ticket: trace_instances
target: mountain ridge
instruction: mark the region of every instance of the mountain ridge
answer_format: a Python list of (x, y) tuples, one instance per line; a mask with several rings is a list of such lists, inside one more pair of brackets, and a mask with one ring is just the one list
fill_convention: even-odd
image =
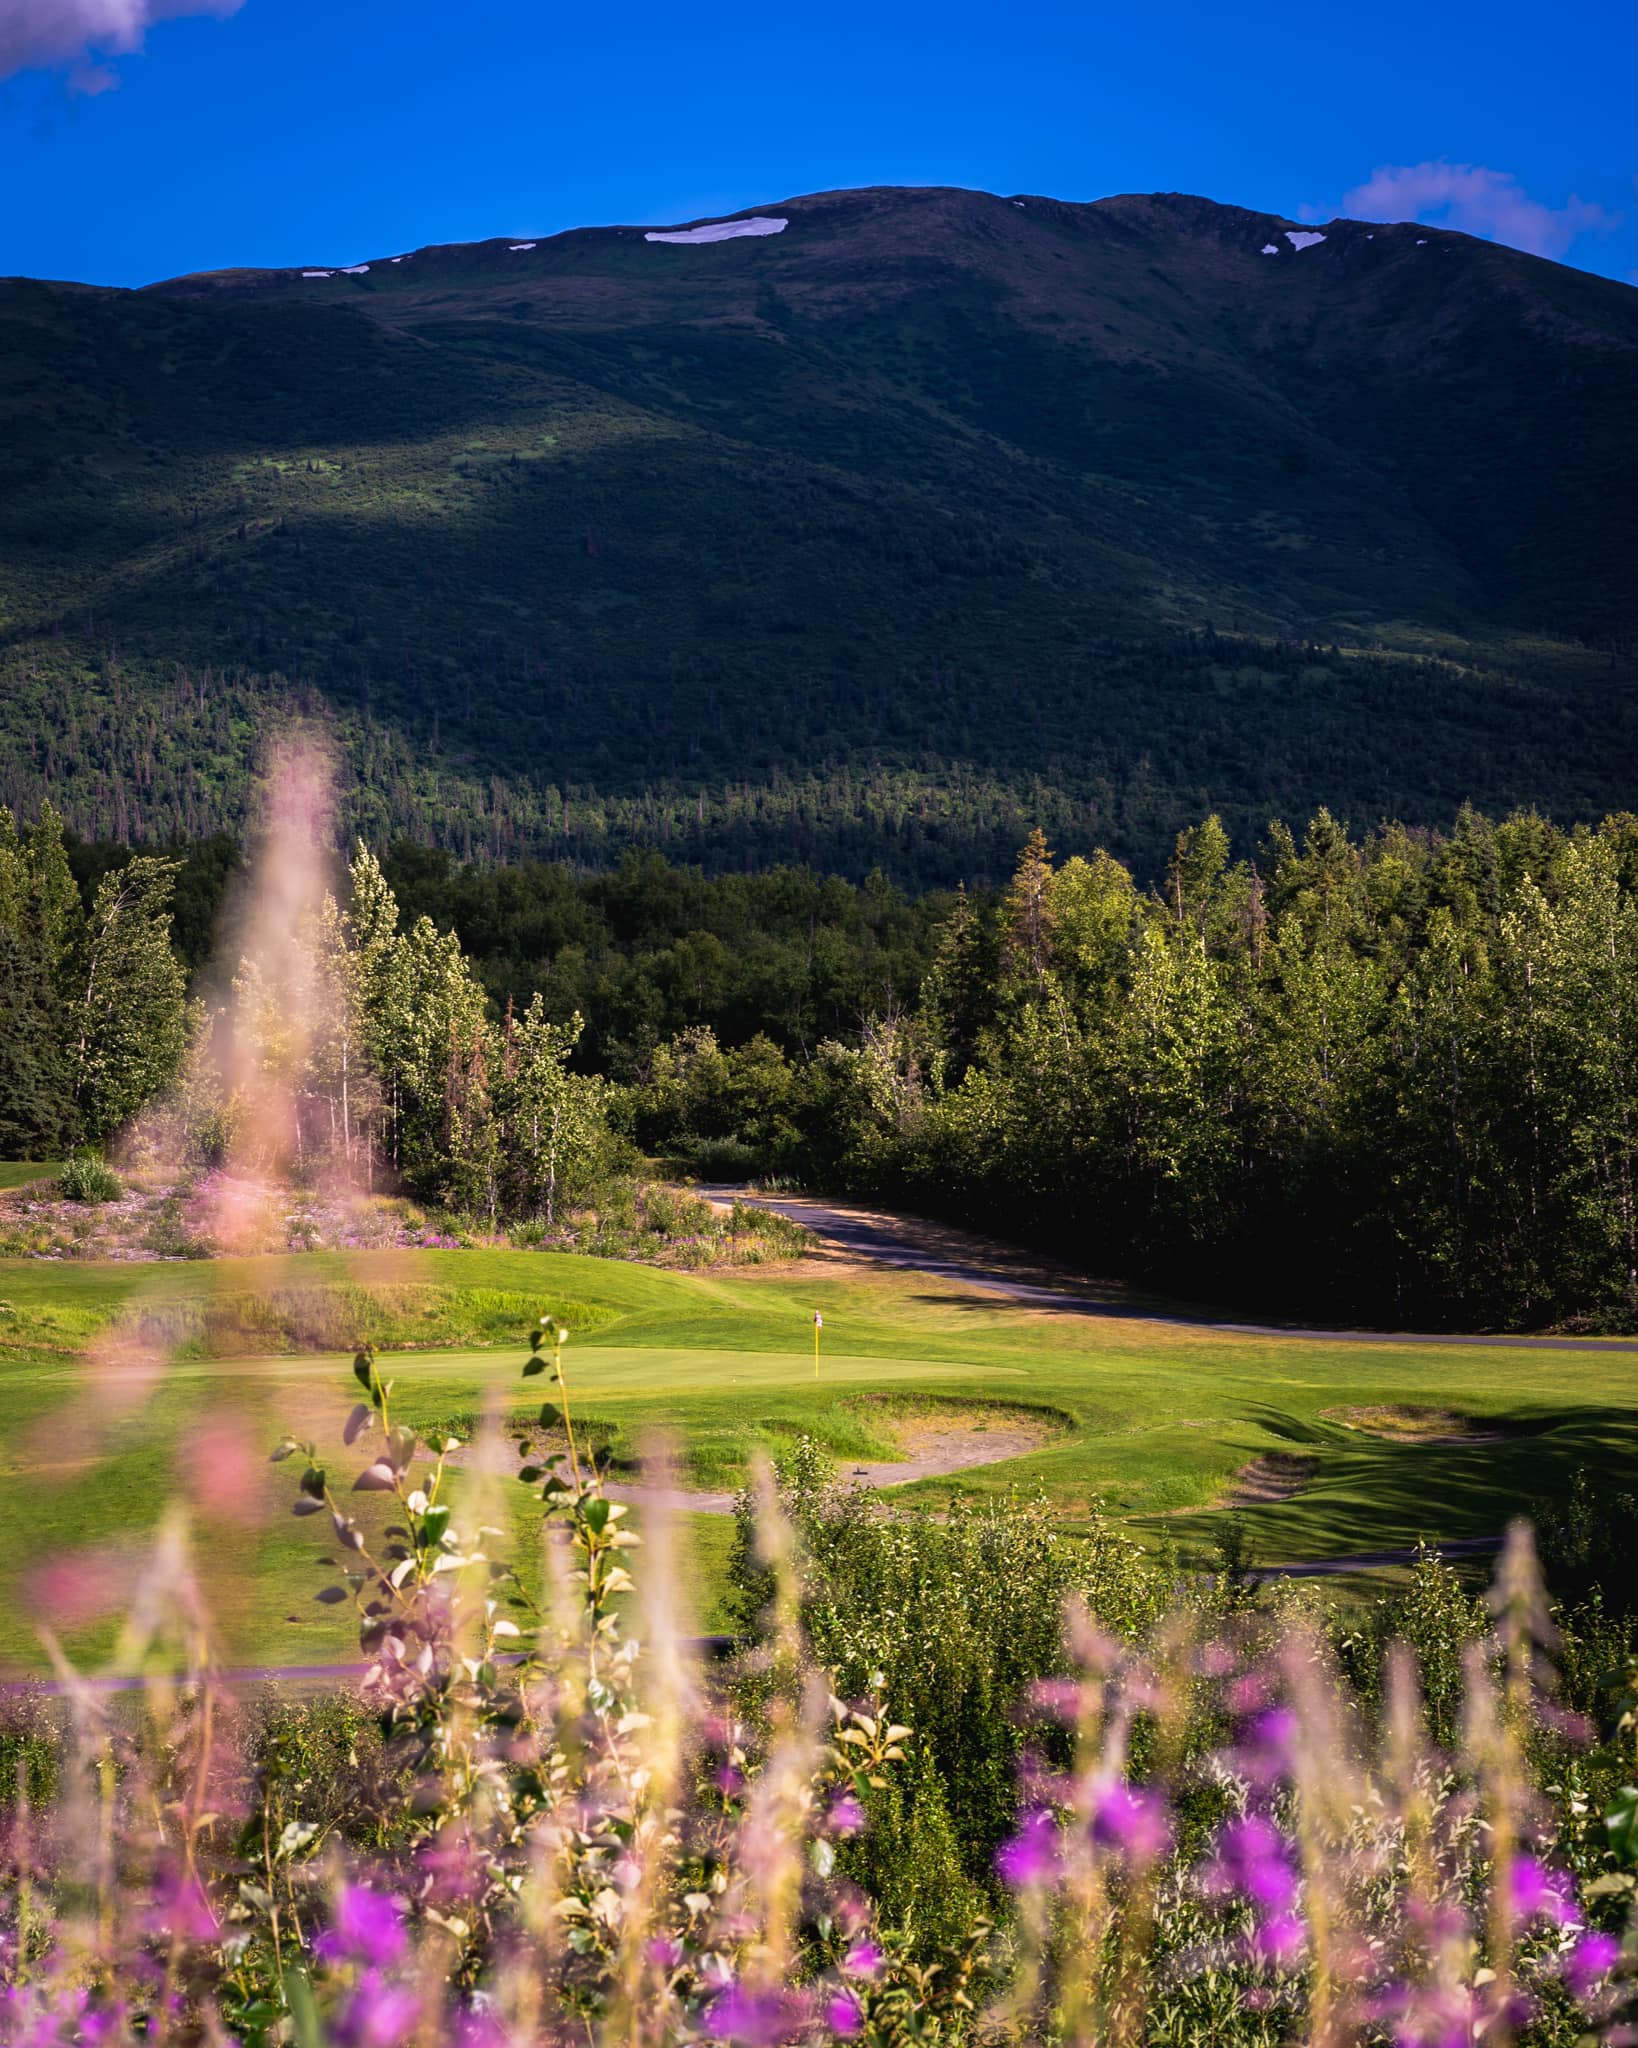
[[(927, 187), (796, 196), (692, 224), (784, 217), (785, 230), (700, 243), (649, 242), (650, 224), (446, 245), (345, 266), (205, 273), (131, 290), (0, 282), (0, 798), (78, 803), (105, 827), (114, 777), (138, 786), (115, 699), (171, 703), (177, 672), (230, 678), (244, 705), (304, 696), (338, 721), (354, 779), (366, 774), (372, 728), (418, 763), (419, 794), (386, 800), (396, 828), (439, 835), (439, 780), (507, 843), (545, 850), (566, 789), (597, 803), (724, 814), (731, 790), (855, 785), (988, 790), (996, 817), (1042, 808), (1144, 860), (1202, 804), (1240, 820), (1317, 803), (1432, 822), (1461, 799), (1581, 808), (1619, 801), (1634, 748), (1638, 603), (1624, 568), (1638, 547), (1638, 291), (1438, 228), (1293, 221), (1180, 193), (1082, 202)], [(190, 771), (211, 786), (213, 819), (243, 810), (246, 749), (187, 739), (169, 761), (165, 817)], [(97, 725), (89, 759), (73, 756), (75, 722)], [(1433, 657), (1438, 676), (1406, 691), (1399, 678)], [(1280, 644), (1335, 650), (1292, 666)]]

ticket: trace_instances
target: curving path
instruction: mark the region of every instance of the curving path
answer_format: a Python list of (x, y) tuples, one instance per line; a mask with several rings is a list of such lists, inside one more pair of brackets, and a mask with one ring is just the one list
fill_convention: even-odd
[[(885, 1266), (909, 1269), (999, 1295), (1024, 1305), (1086, 1316), (1140, 1320), (1247, 1335), (1375, 1344), (1447, 1345), (1578, 1351), (1638, 1352), (1638, 1339), (1329, 1329), (1218, 1318), (1172, 1305), (1163, 1308), (1136, 1295), (1079, 1293), (1019, 1279), (1003, 1270), (1007, 1260), (1025, 1256), (995, 1245), (996, 1265), (983, 1264), (984, 1241), (935, 1223), (814, 1197), (767, 1196), (744, 1187), (701, 1185), (699, 1193), (716, 1203), (740, 1202), (781, 1213), (852, 1256)], [(973, 1248), (970, 1254), (951, 1256), (939, 1243), (957, 1235)]]

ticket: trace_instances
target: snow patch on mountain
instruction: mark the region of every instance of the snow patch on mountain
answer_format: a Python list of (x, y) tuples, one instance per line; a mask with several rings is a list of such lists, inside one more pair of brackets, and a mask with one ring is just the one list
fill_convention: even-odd
[(1324, 242), (1327, 238), (1324, 233), (1311, 231), (1294, 231), (1286, 230), (1284, 236), (1294, 249), (1299, 251)]
[(718, 222), (678, 231), (648, 231), (643, 238), (649, 243), (687, 244), (710, 243), (751, 236), (767, 236), (782, 232), (788, 225), (787, 219), (774, 217), (753, 217), (748, 219)]

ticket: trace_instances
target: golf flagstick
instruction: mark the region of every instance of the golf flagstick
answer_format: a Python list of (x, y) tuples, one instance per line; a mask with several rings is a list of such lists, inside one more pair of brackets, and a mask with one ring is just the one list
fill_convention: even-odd
[(819, 1377), (820, 1341), (820, 1335), (823, 1325), (822, 1313), (816, 1309), (813, 1316), (814, 1334), (814, 1374), (816, 1381)]

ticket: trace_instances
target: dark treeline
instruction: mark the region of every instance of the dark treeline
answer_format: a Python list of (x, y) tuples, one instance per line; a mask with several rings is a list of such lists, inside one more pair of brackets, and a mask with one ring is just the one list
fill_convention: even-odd
[(1561, 819), (1592, 816), (1626, 800), (1621, 770), (1638, 742), (1638, 714), (1619, 680), (1628, 652), (1563, 648), (1482, 667), (1304, 639), (1269, 641), (1205, 629), (1138, 641), (1098, 634), (1034, 661), (979, 648), (867, 661), (858, 647), (793, 665), (787, 634), (778, 659), (677, 665), (669, 635), (647, 668), (631, 649), (620, 665), (546, 664), (477, 640), (427, 673), (340, 640), (326, 658), (281, 674), (248, 644), (237, 658), (156, 662), (64, 642), (0, 649), (0, 803), (27, 817), (50, 800), (78, 834), (150, 850), (242, 833), (253, 814), (266, 732), (293, 719), (322, 729), (335, 750), (343, 830), (379, 849), (400, 839), (439, 844), (460, 860), (501, 866), (535, 858), (606, 869), (634, 846), (721, 873), (794, 862), (862, 882), (877, 868), (908, 889), (1004, 884), (1017, 848), (1036, 824), (1064, 854), (1110, 848), (1148, 882), (1162, 873), (1176, 831), (1212, 811), (1248, 846), (1271, 814), (1327, 803), (1337, 815), (1443, 825), (1468, 795), (1499, 813), (1528, 802)]
[[(1322, 811), (1301, 840), (1275, 825), (1257, 859), (1235, 861), (1216, 818), (1180, 836), (1165, 886), (1146, 892), (1107, 854), (1055, 865), (1037, 833), (1006, 896), (992, 907), (957, 902), (915, 1004), (874, 1018), (857, 1044), (827, 1044), (804, 1066), (762, 1057), (753, 1076), (689, 1043), (665, 1051), (647, 1088), (633, 1091), (636, 1134), (652, 1145), (740, 1137), (780, 1166), (1062, 1247), (1094, 1269), (1140, 1275), (1193, 1295), (1399, 1321), (1519, 1326), (1580, 1321), (1606, 1328), (1638, 1324), (1638, 817), (1566, 834), (1531, 814), (1496, 825), (1467, 810), (1445, 837), (1390, 828), (1359, 841)], [(719, 1095), (737, 1085), (737, 1130), (726, 1128)]]
[(692, 1027), (707, 1027), (727, 1046), (765, 1036), (788, 1055), (806, 1056), (827, 1038), (858, 1040), (869, 1019), (915, 1002), (955, 896), (946, 892), (912, 899), (877, 873), (858, 885), (799, 866), (717, 877), (669, 863), (657, 853), (629, 853), (609, 872), (580, 872), (565, 863), (527, 862), (503, 869), (457, 864), (443, 851), (399, 841), (383, 858), (383, 870), (407, 918), (428, 915), (440, 929), (454, 929), (496, 1005), (522, 1007), (538, 991), (557, 1022), (579, 1012), (586, 1023), (580, 1061), (625, 1081), (645, 1075), (654, 1047)]
[[(546, 1021), (582, 1024), (574, 1063), (608, 1078), (613, 1122), (644, 1147), (700, 1166), (793, 1174), (951, 1214), (1195, 1296), (1383, 1321), (1505, 1326), (1638, 1324), (1638, 818), (1565, 831), (1529, 812), (1496, 824), (1466, 809), (1446, 834), (1387, 827), (1358, 839), (1322, 810), (1300, 839), (1281, 824), (1240, 860), (1216, 817), (1181, 834), (1164, 880), (1146, 888), (1107, 852), (1055, 862), (1037, 833), (1004, 893), (909, 898), (878, 875), (858, 885), (798, 868), (714, 877), (636, 852), (601, 874), (552, 863), (478, 867), (402, 842), (381, 863), (406, 920), (453, 931), (497, 1021), (541, 996)], [(15, 841), (11, 980), (33, 991), (13, 1009), (62, 1021), (36, 1058), (14, 1032), (14, 1059), (85, 1105), (67, 1127), (106, 1131), (123, 1094), (94, 1105), (75, 1018), (98, 905), (129, 857), (103, 845), (66, 849), (82, 891), (66, 914), (55, 822)], [(178, 855), (175, 944), (194, 965), (235, 864), (231, 844), (216, 840)]]
[[(499, 1017), (509, 1002), (520, 1012), (538, 992), (552, 1020), (565, 1024), (578, 1012), (585, 1025), (578, 1064), (626, 1080), (643, 1073), (653, 1047), (691, 1026), (708, 1027), (729, 1046), (764, 1035), (786, 1052), (802, 1055), (830, 1036), (857, 1039), (868, 1018), (914, 1001), (955, 898), (952, 891), (911, 897), (877, 873), (858, 885), (799, 866), (715, 876), (669, 862), (657, 852), (629, 852), (608, 871), (587, 871), (568, 862), (525, 861), (502, 867), (457, 862), (446, 850), (400, 839), (383, 851), (380, 865), (408, 924), (423, 916), (457, 934)], [(242, 858), (234, 840), (220, 836), (164, 850), (174, 870), (171, 938), (177, 957), (194, 976), (213, 959)], [(130, 847), (68, 838), (64, 852), (87, 912), (102, 880), (134, 858)]]

